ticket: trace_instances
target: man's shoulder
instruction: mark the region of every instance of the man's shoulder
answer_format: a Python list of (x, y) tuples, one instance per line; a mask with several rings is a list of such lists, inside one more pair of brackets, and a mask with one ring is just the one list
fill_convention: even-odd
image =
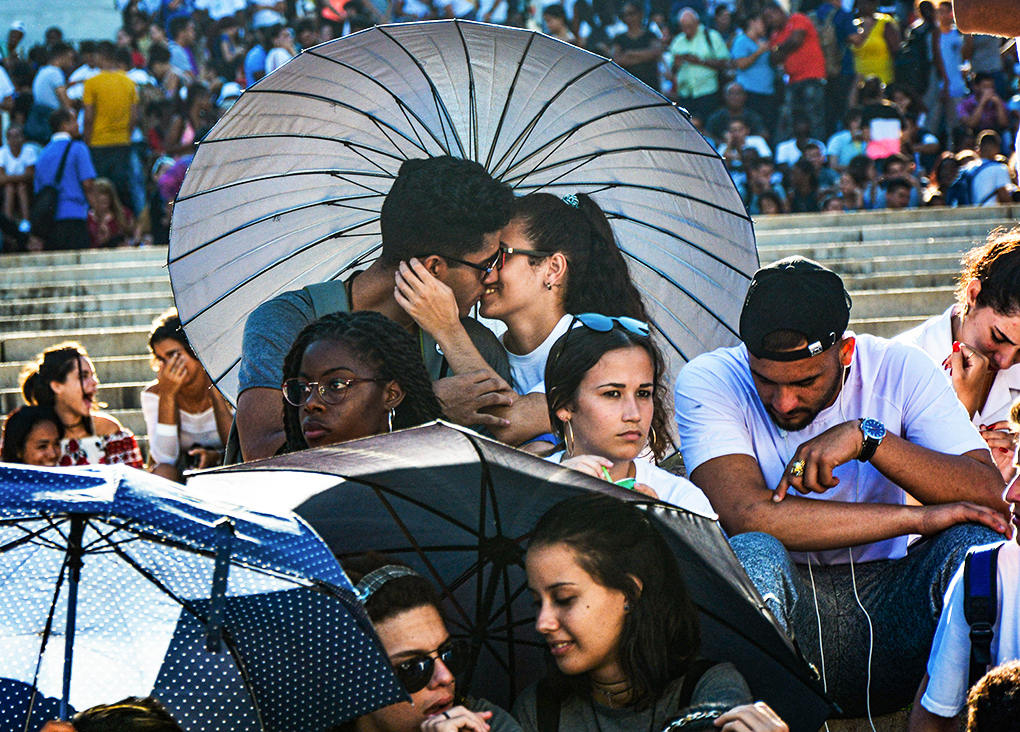
[(703, 385), (707, 382), (716, 383), (735, 379), (744, 380), (744, 375), (749, 373), (747, 352), (743, 345), (719, 348), (700, 355), (693, 359), (680, 370), (677, 380), (676, 389), (678, 394), (689, 388), (696, 388)]

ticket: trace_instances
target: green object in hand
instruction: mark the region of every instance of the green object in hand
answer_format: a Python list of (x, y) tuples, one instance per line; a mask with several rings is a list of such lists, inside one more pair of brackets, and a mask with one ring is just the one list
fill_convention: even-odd
[(603, 465), (602, 471), (606, 481), (628, 490), (633, 490), (636, 482), (634, 478), (626, 478), (619, 481), (613, 481), (607, 468)]

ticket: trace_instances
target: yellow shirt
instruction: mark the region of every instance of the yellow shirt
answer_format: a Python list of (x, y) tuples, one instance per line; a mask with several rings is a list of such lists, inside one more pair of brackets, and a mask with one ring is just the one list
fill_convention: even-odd
[(860, 47), (850, 46), (854, 57), (856, 73), (864, 77), (874, 75), (879, 77), (883, 83), (888, 84), (893, 83), (893, 59), (885, 40), (885, 28), (888, 23), (895, 21), (891, 16), (883, 13), (876, 13), (876, 22), (864, 43)]
[(84, 82), (83, 103), (94, 108), (94, 113), (91, 140), (85, 141), (92, 147), (124, 146), (130, 144), (130, 129), (131, 109), (138, 101), (138, 94), (134, 82), (123, 72), (104, 71)]

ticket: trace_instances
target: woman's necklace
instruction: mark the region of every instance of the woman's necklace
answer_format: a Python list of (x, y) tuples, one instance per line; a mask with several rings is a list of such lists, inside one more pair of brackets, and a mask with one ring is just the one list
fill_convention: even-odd
[(593, 680), (591, 683), (593, 694), (600, 696), (604, 700), (604, 704), (612, 708), (616, 708), (614, 699), (630, 693), (632, 689), (627, 679), (622, 680), (605, 684), (599, 684)]
[[(599, 710), (589, 695), (588, 702), (594, 719), (597, 732), (603, 732), (601, 727)], [(655, 719), (658, 700), (647, 710), (650, 716), (648, 732), (653, 732), (655, 725)], [(612, 695), (616, 695), (632, 691), (629, 686), (625, 689), (619, 692), (607, 692), (592, 684), (593, 691), (602, 694), (606, 694), (609, 699)], [(614, 708), (611, 702), (606, 705), (610, 708)]]

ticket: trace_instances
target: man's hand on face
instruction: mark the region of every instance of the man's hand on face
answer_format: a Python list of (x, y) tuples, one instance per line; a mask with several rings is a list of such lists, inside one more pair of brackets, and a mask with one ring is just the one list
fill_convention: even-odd
[(448, 377), (433, 382), (434, 391), (443, 408), (443, 412), (447, 419), (463, 426), (481, 426), (506, 427), (511, 424), (508, 420), (496, 417), (483, 411), (489, 408), (512, 405), (513, 399), (511, 388), (504, 380), (486, 371), (480, 370), (474, 372)]
[(783, 477), (773, 495), (773, 501), (777, 502), (782, 501), (791, 488), (803, 494), (812, 492), (823, 493), (837, 486), (840, 480), (831, 474), (836, 467), (856, 458), (860, 453), (863, 446), (863, 436), (858, 420), (851, 420), (835, 426), (799, 446), (795, 454), (788, 465)]

